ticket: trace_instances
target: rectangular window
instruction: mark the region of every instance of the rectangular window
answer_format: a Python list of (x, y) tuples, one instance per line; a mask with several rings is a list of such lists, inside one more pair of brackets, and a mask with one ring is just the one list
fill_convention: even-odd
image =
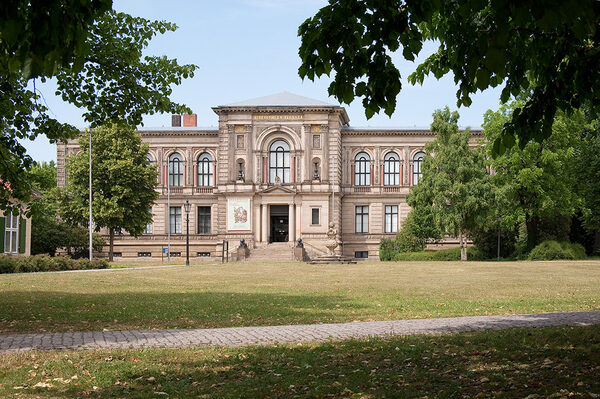
[(19, 220), (19, 216), (14, 216), (9, 210), (5, 217), (5, 222), (4, 253), (18, 254), (18, 240)]
[(313, 135), (312, 148), (318, 149), (321, 148), (321, 136), (319, 135)]
[(113, 252), (113, 257), (122, 257), (122, 252)]
[[(143, 234), (152, 234), (153, 230), (153, 223), (151, 222), (147, 224)], [(152, 217), (152, 210), (151, 206), (148, 210), (148, 211)]]
[(368, 251), (355, 251), (355, 258), (359, 258), (363, 259), (368, 258)]
[(368, 226), (369, 206), (356, 206), (355, 211), (355, 233), (368, 233)]
[(197, 252), (197, 257), (210, 257), (210, 252)]
[(244, 135), (237, 135), (236, 146), (239, 149), (243, 149), (245, 147), (244, 144)]
[(198, 234), (211, 234), (211, 206), (199, 206), (198, 209), (198, 217), (197, 215), (198, 226), (197, 230)]
[(148, 258), (152, 256), (151, 253), (152, 252), (138, 252), (138, 257), (148, 257)]
[(169, 256), (174, 257), (181, 257), (181, 252), (171, 252), (171, 255)]
[(385, 205), (385, 233), (396, 233), (398, 228), (398, 205)]
[(181, 234), (182, 230), (181, 207), (170, 207), (169, 214), (169, 230), (171, 234)]
[(320, 209), (318, 208), (312, 208), (312, 225), (319, 225), (320, 223)]

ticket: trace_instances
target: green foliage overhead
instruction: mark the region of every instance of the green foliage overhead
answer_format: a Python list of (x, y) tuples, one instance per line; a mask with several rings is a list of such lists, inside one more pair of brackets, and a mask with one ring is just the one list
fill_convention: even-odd
[[(600, 122), (596, 120), (586, 126), (575, 154), (574, 167), (574, 174), (576, 177), (576, 188), (582, 202), (582, 210), (584, 226), (588, 231), (600, 233), (600, 128), (599, 126)], [(600, 245), (598, 238), (596, 246)]]
[(84, 56), (87, 49), (88, 28), (96, 18), (111, 8), (113, 0), (64, 0), (42, 1), (14, 0), (3, 0), (0, 12), (0, 54), (2, 74), (22, 74), (25, 79), (34, 78), (40, 76), (53, 76), (62, 65)]
[(457, 106), (470, 106), (472, 94), (490, 87), (502, 86), (501, 102), (505, 102), (524, 91), (532, 94), (507, 120), (500, 135), (495, 140), (494, 153), (499, 154), (514, 145), (516, 136), (522, 146), (533, 139), (539, 142), (551, 135), (551, 127), (557, 110), (570, 111), (586, 104), (600, 105), (600, 57), (599, 36), (600, 2), (592, 0), (576, 0), (541, 2), (534, 0), (507, 1), (475, 0), (453, 1), (425, 0), (330, 0), (330, 4), (299, 26), (301, 39), (299, 76), (311, 79), (336, 71), (328, 92), (342, 102), (349, 103), (356, 97), (362, 97), (367, 119), (382, 109), (390, 116), (395, 110), (396, 98), (402, 87), (400, 72), (395, 65), (396, 60), (414, 61), (426, 40), (437, 40), (440, 44), (438, 51), (427, 58), (408, 78), (411, 84), (422, 83), (430, 73), (438, 79), (451, 72), (458, 87)]
[(93, 198), (92, 203), (93, 219), (96, 229), (108, 228), (110, 232), (110, 248), (109, 257), (112, 261), (112, 249), (115, 230), (124, 230), (134, 237), (142, 234), (147, 224), (152, 222), (152, 217), (148, 210), (159, 196), (154, 189), (157, 183), (158, 170), (150, 164), (146, 157), (149, 145), (141, 143), (141, 136), (128, 126), (115, 124), (107, 126), (103, 126), (83, 133), (79, 140), (80, 152), (68, 158), (67, 162), (68, 178), (68, 185), (64, 187), (61, 203), (61, 217), (72, 224), (88, 225), (89, 209), (89, 139), (91, 134), (92, 146), (92, 186)]
[(435, 223), (439, 230), (458, 238), (462, 252), (462, 260), (466, 260), (466, 238), (469, 232), (484, 222), (493, 202), (491, 182), (485, 166), (483, 147), (472, 142), (472, 135), (469, 129), (459, 131), (457, 122), (459, 117), (458, 113), (445, 108), (434, 112), (431, 130), (437, 133), (436, 139), (425, 147), (426, 153), (422, 167), (423, 175), (418, 184), (410, 188), (411, 192), (407, 197), (407, 203), (415, 209), (425, 208), (434, 215)]
[(4, 185), (0, 185), (0, 209), (9, 206), (12, 198), (27, 202), (31, 199), (30, 186), (25, 173), (33, 164), (19, 140), (33, 140), (40, 135), (45, 135), (51, 143), (76, 137), (79, 132), (75, 127), (58, 121), (42, 103), (40, 94), (36, 89), (36, 78), (56, 77), (58, 86), (56, 93), (65, 100), (81, 108), (86, 121), (92, 128), (108, 122), (124, 121), (134, 127), (141, 123), (143, 115), (158, 112), (176, 113), (191, 112), (188, 108), (170, 100), (173, 85), (181, 84), (182, 79), (193, 77), (196, 65), (180, 65), (174, 60), (142, 54), (151, 38), (158, 34), (176, 30), (176, 25), (161, 21), (151, 21), (110, 10), (111, 0), (61, 0), (53, 2), (27, 2), (20, 0), (8, 0), (0, 12), (0, 84), (0, 128), (4, 134), (0, 138), (0, 179), (10, 183), (10, 190)]

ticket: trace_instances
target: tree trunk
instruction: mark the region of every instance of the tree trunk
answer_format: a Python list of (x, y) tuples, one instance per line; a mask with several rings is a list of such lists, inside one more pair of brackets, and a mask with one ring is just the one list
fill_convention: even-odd
[(531, 251), (538, 243), (538, 223), (539, 219), (536, 217), (526, 218), (527, 242), (527, 251)]
[(600, 254), (600, 230), (596, 230), (594, 236), (593, 255), (597, 255)]
[(467, 261), (467, 255), (466, 238), (462, 230), (459, 230), (459, 242), (461, 257), (461, 261)]
[(109, 230), (109, 262), (112, 262), (113, 260), (113, 256), (114, 238), (114, 230), (115, 229), (111, 228)]

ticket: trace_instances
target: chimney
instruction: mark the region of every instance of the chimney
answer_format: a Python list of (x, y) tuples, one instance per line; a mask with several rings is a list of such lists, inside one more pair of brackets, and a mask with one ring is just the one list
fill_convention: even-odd
[(172, 127), (181, 127), (181, 115), (172, 115)]
[(197, 125), (197, 115), (195, 114), (183, 114), (183, 126), (186, 127), (196, 127)]

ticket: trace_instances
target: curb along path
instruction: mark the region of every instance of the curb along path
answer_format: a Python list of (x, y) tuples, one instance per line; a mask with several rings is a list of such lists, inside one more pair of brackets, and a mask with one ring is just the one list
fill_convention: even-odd
[(0, 334), (0, 353), (23, 351), (35, 349), (43, 350), (60, 349), (95, 349), (159, 347), (174, 348), (202, 345), (223, 346), (265, 345), (271, 344), (339, 340), (355, 338), (381, 337), (395, 335), (432, 334), (450, 332), (496, 330), (518, 327), (537, 327), (567, 325), (578, 326), (600, 324), (600, 311), (575, 312), (466, 317), (364, 322), (356, 322), (331, 324), (294, 325), (205, 329), (163, 330), (144, 330), (19, 334)]

